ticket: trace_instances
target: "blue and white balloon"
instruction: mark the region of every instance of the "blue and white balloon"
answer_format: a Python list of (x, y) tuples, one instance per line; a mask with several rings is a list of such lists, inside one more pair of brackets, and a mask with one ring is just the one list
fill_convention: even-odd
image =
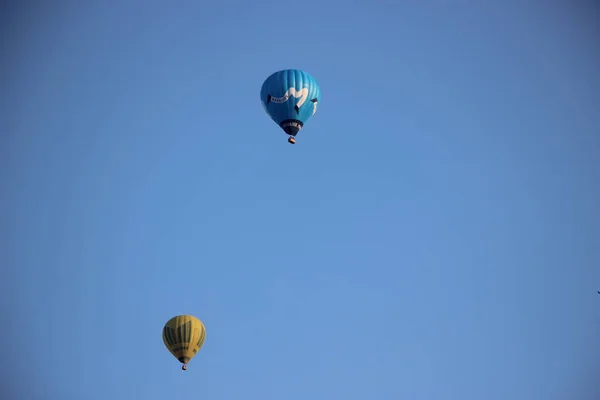
[(321, 93), (320, 88), (316, 81), (311, 75), (304, 71), (295, 69), (286, 69), (274, 73), (266, 79), (262, 86), (260, 95), (263, 106), (265, 110), (272, 120), (280, 126), (286, 134), (290, 135), (289, 142), (295, 144), (295, 137), (309, 119), (316, 113), (318, 104), (321, 99)]

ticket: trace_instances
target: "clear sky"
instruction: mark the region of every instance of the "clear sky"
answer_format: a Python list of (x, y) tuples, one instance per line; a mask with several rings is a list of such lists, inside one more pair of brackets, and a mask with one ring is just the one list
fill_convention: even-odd
[[(600, 398), (600, 141), (600, 45), (598, 5), (591, 1), (536, 2), (444, 1), (121, 1), (32, 2), (2, 7), (0, 39), (0, 204), (1, 398), (7, 400), (206, 399), (313, 400), (591, 400)], [(295, 146), (263, 110), (259, 98), (261, 84), (272, 72), (286, 68), (305, 69), (317, 79), (323, 93), (317, 114), (305, 125)], [(184, 312), (200, 317), (207, 327), (206, 344), (184, 372), (162, 343), (161, 330), (167, 319)]]

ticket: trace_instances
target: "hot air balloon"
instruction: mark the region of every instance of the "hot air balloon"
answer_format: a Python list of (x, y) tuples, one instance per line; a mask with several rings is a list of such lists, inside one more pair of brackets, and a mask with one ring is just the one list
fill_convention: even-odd
[(163, 341), (168, 350), (183, 364), (182, 370), (186, 370), (189, 362), (201, 348), (206, 338), (206, 329), (202, 322), (197, 318), (191, 315), (180, 315), (170, 319), (165, 325), (163, 329)]
[(305, 71), (294, 69), (286, 69), (274, 73), (267, 78), (263, 83), (260, 95), (262, 104), (265, 110), (272, 120), (280, 126), (285, 133), (289, 135), (288, 142), (292, 144), (296, 142), (295, 137), (305, 124), (317, 111), (317, 105), (321, 98), (321, 93), (320, 88), (314, 78)]

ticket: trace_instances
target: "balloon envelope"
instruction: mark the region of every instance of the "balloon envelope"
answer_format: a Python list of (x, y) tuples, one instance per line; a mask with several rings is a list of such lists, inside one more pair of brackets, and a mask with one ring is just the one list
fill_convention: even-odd
[(315, 79), (311, 75), (304, 71), (295, 69), (286, 69), (274, 73), (265, 80), (262, 86), (260, 95), (262, 104), (265, 110), (272, 120), (280, 126), (288, 135), (295, 136), (309, 119), (316, 113), (318, 103), (321, 99), (321, 90)]
[(163, 329), (163, 341), (168, 350), (184, 365), (188, 363), (196, 354), (201, 348), (205, 340), (206, 334), (206, 330), (204, 324), (197, 318), (191, 315), (180, 315), (170, 319), (165, 325)]

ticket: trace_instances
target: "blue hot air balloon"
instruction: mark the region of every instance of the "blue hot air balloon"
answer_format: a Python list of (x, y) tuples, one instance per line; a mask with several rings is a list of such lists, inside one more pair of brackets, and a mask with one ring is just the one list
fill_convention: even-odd
[(269, 76), (265, 81), (262, 86), (260, 97), (264, 108), (268, 115), (282, 128), (285, 133), (289, 135), (288, 142), (292, 144), (296, 142), (295, 137), (305, 124), (317, 111), (317, 105), (321, 98), (321, 91), (315, 79), (305, 71), (294, 69), (289, 69), (276, 72)]

